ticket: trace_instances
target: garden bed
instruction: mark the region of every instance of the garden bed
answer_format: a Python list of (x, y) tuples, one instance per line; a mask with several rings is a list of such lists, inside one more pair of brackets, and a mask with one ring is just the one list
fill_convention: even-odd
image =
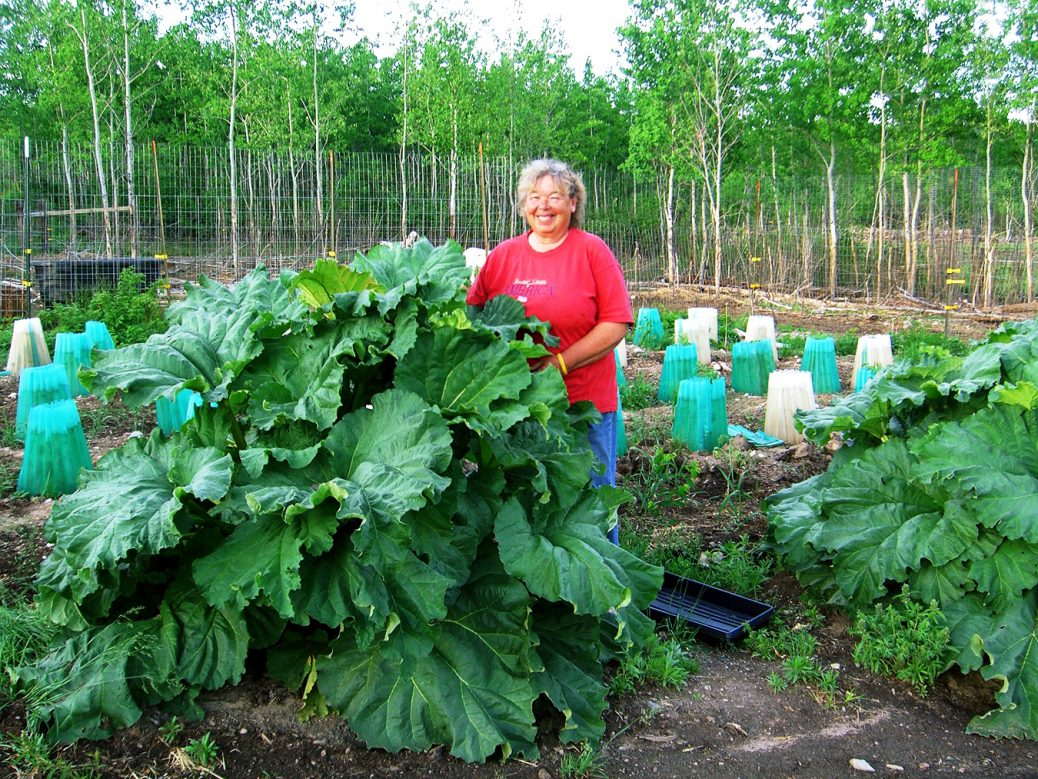
[[(1034, 743), (994, 740), (965, 735), (968, 720), (992, 707), (993, 689), (976, 675), (944, 674), (926, 699), (902, 682), (873, 676), (854, 667), (846, 617), (824, 610), (814, 627), (817, 664), (840, 670), (839, 698), (827, 698), (807, 684), (776, 691), (770, 681), (782, 668), (781, 660), (754, 658), (745, 646), (699, 642), (693, 649), (701, 670), (679, 691), (648, 686), (612, 701), (597, 769), (607, 776), (770, 776), (851, 774), (850, 760), (866, 760), (879, 775), (1033, 775)], [(101, 742), (83, 742), (51, 756), (105, 777), (218, 775), (226, 777), (401, 776), (469, 777), (493, 775), (542, 778), (562, 776), (561, 760), (568, 750), (557, 742), (557, 723), (544, 723), (539, 763), (513, 760), (496, 767), (465, 765), (438, 748), (419, 754), (368, 750), (337, 717), (297, 722), (298, 698), (250, 667), (242, 684), (203, 696), (204, 721), (184, 723), (183, 731), (170, 737), (167, 716), (149, 711), (137, 725)], [(648, 553), (661, 548), (684, 549), (693, 563), (718, 564), (728, 543), (755, 546), (767, 529), (759, 504), (766, 496), (825, 469), (831, 453), (809, 445), (757, 449), (737, 439), (712, 454), (693, 454), (664, 444), (670, 425), (669, 408), (655, 405), (624, 414), (632, 449), (619, 462), (620, 482), (638, 497), (622, 514), (623, 543)], [(41, 557), (49, 552), (41, 533), (51, 502), (12, 496), (21, 446), (7, 435), (0, 456), (0, 577), (10, 589), (26, 591)], [(148, 433), (155, 418), (129, 412), (117, 402), (102, 408), (92, 397), (78, 400), (94, 459), (138, 431)], [(918, 317), (918, 312), (843, 312), (843, 317), (806, 310), (777, 312), (779, 321), (831, 335), (842, 323), (862, 332), (891, 331)], [(797, 582), (783, 572), (763, 580), (753, 597), (777, 607), (781, 619), (794, 630), (809, 630)], [(757, 430), (762, 427), (765, 398), (729, 394), (729, 421)], [(16, 737), (24, 725), (24, 711), (13, 705), (1, 714), (8, 765), (26, 752)], [(657, 383), (663, 354), (631, 350), (627, 376)], [(218, 750), (218, 760), (204, 772), (192, 767), (182, 748), (207, 734)], [(0, 415), (13, 428), (16, 383), (0, 378)], [(696, 479), (657, 484), (652, 510), (643, 511), (651, 477), (695, 470)], [(711, 305), (710, 298), (678, 300), (669, 295), (665, 302), (643, 300), (635, 305)], [(986, 325), (956, 321), (957, 335), (979, 336)], [(659, 448), (675, 456), (662, 467), (654, 457)], [(847, 384), (850, 360), (840, 359), (841, 380)], [(725, 373), (726, 354), (717, 352), (717, 367)], [(794, 367), (795, 359), (786, 357), (778, 367)]]

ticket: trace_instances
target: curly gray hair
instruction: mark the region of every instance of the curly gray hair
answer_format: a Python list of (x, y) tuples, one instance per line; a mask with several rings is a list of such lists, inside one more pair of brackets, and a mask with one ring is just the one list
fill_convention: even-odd
[(575, 200), (576, 207), (570, 219), (570, 227), (579, 228), (583, 221), (586, 198), (586, 191), (580, 175), (567, 164), (558, 160), (543, 158), (531, 161), (522, 170), (517, 181), (515, 207), (520, 217), (525, 214), (525, 202), (529, 193), (544, 176), (551, 176), (559, 190)]

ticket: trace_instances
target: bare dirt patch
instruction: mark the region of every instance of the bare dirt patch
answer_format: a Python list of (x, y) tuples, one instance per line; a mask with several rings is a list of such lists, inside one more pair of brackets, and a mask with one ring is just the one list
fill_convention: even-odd
[[(1031, 742), (991, 740), (965, 734), (968, 720), (993, 706), (993, 687), (976, 676), (947, 672), (926, 699), (899, 682), (874, 677), (853, 666), (846, 619), (833, 611), (817, 634), (819, 662), (840, 667), (842, 687), (855, 691), (855, 701), (831, 706), (800, 685), (777, 693), (768, 688), (768, 675), (782, 670), (778, 662), (755, 659), (741, 646), (700, 643), (695, 652), (702, 668), (681, 691), (648, 688), (611, 702), (602, 749), (601, 774), (612, 777), (851, 776), (851, 759), (867, 761), (879, 776), (1037, 776), (1038, 746)], [(514, 760), (485, 766), (470, 766), (453, 759), (443, 748), (395, 755), (366, 748), (339, 718), (298, 721), (299, 698), (263, 677), (258, 661), (239, 686), (207, 694), (200, 700), (207, 715), (201, 722), (189, 722), (172, 747), (162, 739), (160, 728), (169, 718), (150, 710), (137, 725), (103, 742), (82, 743), (63, 749), (62, 757), (106, 777), (212, 776), (233, 777), (379, 777), (402, 776), (559, 778), (564, 747), (557, 740), (557, 723), (545, 719), (539, 761)], [(747, 474), (738, 511), (725, 504), (732, 464), (716, 453), (686, 453), (700, 468), (695, 491), (681, 506), (668, 507), (653, 533), (695, 535), (705, 547), (744, 534), (758, 540), (766, 530), (759, 502), (775, 491), (825, 469), (830, 455), (825, 450), (785, 446), (763, 450), (740, 444)], [(52, 503), (12, 496), (10, 473), (20, 460), (20, 444), (7, 435), (0, 459), (9, 477), (0, 502), (0, 577), (6, 585), (27, 592), (41, 557), (49, 552), (41, 530)], [(812, 331), (834, 333), (852, 326), (860, 332), (882, 332), (919, 317), (919, 311), (840, 313), (833, 303), (784, 302), (779, 318)], [(153, 414), (132, 413), (117, 403), (105, 408), (89, 397), (78, 400), (95, 459), (137, 431), (148, 433), (154, 425)], [(186, 767), (175, 747), (208, 733), (219, 747), (219, 762), (206, 771)], [(792, 614), (802, 592), (791, 576), (779, 572), (765, 586), (759, 598)], [(729, 394), (729, 420), (759, 430), (763, 419), (765, 398)], [(632, 352), (628, 373), (657, 383), (663, 354)], [(13, 428), (15, 383), (0, 378), (0, 420)], [(669, 408), (657, 407), (627, 416), (629, 424), (669, 426)], [(16, 734), (24, 725), (22, 712), (14, 705), (0, 712), (0, 729)], [(713, 305), (710, 294), (644, 302), (635, 305)], [(636, 448), (620, 462), (621, 483), (649, 453)], [(979, 337), (992, 323), (955, 321), (960, 336)], [(748, 307), (749, 297), (731, 293), (731, 315), (738, 301)], [(714, 355), (722, 374), (727, 361), (721, 352)], [(850, 365), (843, 362), (840, 376), (846, 384)], [(16, 776), (9, 764), (0, 776)]]

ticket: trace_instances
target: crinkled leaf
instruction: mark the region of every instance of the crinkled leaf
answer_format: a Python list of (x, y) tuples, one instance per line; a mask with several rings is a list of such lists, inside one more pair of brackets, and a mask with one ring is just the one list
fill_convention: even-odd
[(239, 608), (213, 607), (207, 604), (201, 592), (188, 582), (183, 581), (168, 590), (162, 616), (164, 623), (171, 623), (177, 627), (180, 638), (177, 647), (177, 675), (190, 684), (206, 689), (216, 689), (228, 683), (237, 684), (245, 671), (245, 659), (249, 646), (249, 634), (244, 616)]
[(182, 534), (173, 521), (182, 505), (178, 494), (184, 492), (187, 485), (172, 482), (164, 454), (170, 444), (164, 444), (158, 431), (145, 443), (136, 441), (102, 459), (95, 470), (86, 473), (78, 490), (57, 502), (45, 527), (46, 537), (62, 548), (63, 555), (41, 566), (39, 581), (43, 586), (54, 581), (54, 566), (65, 565), (74, 573), (71, 583), (74, 594), (81, 598), (97, 588), (97, 569), (116, 569), (132, 550), (152, 555), (177, 544)]
[(1022, 593), (1032, 589), (1038, 582), (1038, 545), (1019, 540), (1004, 540), (992, 555), (974, 560), (968, 570), (969, 578), (976, 583), (976, 589), (988, 596), (989, 603), (996, 609), (1000, 609), (1018, 600)]
[(239, 610), (263, 593), (281, 617), (290, 618), (293, 614), (291, 593), (300, 587), (299, 568), (302, 557), (302, 541), (295, 526), (280, 517), (266, 515), (239, 525), (223, 543), (210, 554), (195, 561), (192, 567), (192, 575), (206, 602), (215, 608), (232, 606)]
[(195, 390), (203, 394), (204, 400), (220, 400), (225, 394), (225, 386), (233, 376), (222, 374), (220, 357), (215, 347), (205, 336), (174, 326), (165, 332), (153, 335), (144, 343), (111, 350), (98, 351), (93, 358), (92, 368), (80, 370), (80, 379), (89, 391), (110, 400), (118, 390), (124, 402), (133, 407), (153, 403), (161, 396), (172, 397), (183, 388)]
[(1033, 590), (1024, 597), (1010, 604), (1006, 611), (995, 618), (990, 633), (981, 635), (983, 651), (991, 663), (980, 670), (985, 679), (998, 679), (1003, 685), (995, 695), (999, 708), (970, 721), (967, 732), (987, 736), (1033, 739), (1038, 730), (1038, 591)]
[(971, 502), (971, 508), (985, 526), (995, 528), (1008, 538), (1038, 543), (1038, 524), (1033, 520), (1038, 513), (1038, 448), (1033, 444), (1038, 438), (1038, 412), (1021, 410), (1012, 406), (999, 405), (981, 410), (960, 422), (951, 422), (931, 430), (927, 436), (912, 447), (919, 460), (915, 470), (918, 480), (927, 484), (939, 480), (944, 488)]
[(405, 295), (417, 295), (429, 306), (439, 305), (460, 297), (462, 285), (468, 281), (469, 271), (465, 264), (461, 247), (452, 240), (435, 248), (426, 239), (421, 238), (410, 249), (398, 243), (377, 245), (364, 255), (358, 253), (351, 264), (357, 270), (369, 272), (386, 291), (387, 300), (399, 300)]
[(372, 748), (423, 750), (436, 743), (449, 743), (451, 754), (469, 761), (483, 761), (500, 747), (505, 758), (516, 752), (536, 757), (535, 732), (532, 707), (535, 695), (529, 680), (528, 595), (522, 586), (489, 564), (478, 568), (444, 619), (426, 631), (430, 641), (412, 644), (396, 632), (367, 652), (356, 649), (347, 633), (333, 643), (331, 657), (318, 659), (318, 687), (328, 703), (346, 717), (352, 729)]
[[(423, 493), (427, 490), (441, 491), (449, 482), (438, 473), (446, 469), (452, 455), (450, 433), (442, 418), (426, 403), (416, 395), (398, 390), (389, 390), (372, 398), (372, 409), (360, 409), (342, 418), (330, 431), (323, 445), (329, 457), (320, 467), (322, 473), (355, 480), (370, 491), (383, 493), (398, 500), (408, 509), (417, 509), (425, 503)], [(375, 464), (392, 468), (399, 478), (392, 478), (382, 470), (376, 476), (371, 469)]]
[(516, 500), (506, 503), (495, 519), (495, 534), (503, 564), (508, 572), (524, 582), (531, 593), (551, 601), (568, 601), (576, 613), (600, 615), (633, 602), (644, 608), (656, 595), (662, 583), (662, 569), (642, 561), (607, 540), (606, 531), (613, 522), (612, 515), (598, 496), (591, 492), (567, 511), (559, 511), (557, 506), (538, 506), (531, 517)]
[(602, 680), (602, 664), (599, 658), (600, 648), (598, 640), (599, 622), (594, 618), (574, 614), (567, 604), (538, 602), (533, 611), (533, 630), (538, 638), (536, 654), (544, 668), (533, 675), (534, 692), (545, 694), (566, 719), (560, 736), (563, 743), (574, 743), (586, 740), (596, 744), (601, 739), (605, 729), (603, 714), (607, 706), (605, 685)]
[(492, 402), (502, 399), (515, 399), (531, 382), (529, 368), (525, 360), (502, 342), (474, 332), (442, 329), (421, 335), (416, 345), (397, 366), (395, 381), (397, 387), (411, 391), (447, 415), (467, 415), (490, 416)]
[(318, 259), (312, 269), (300, 271), (293, 280), (292, 287), (298, 290), (301, 301), (314, 308), (321, 308), (331, 303), (335, 295), (350, 292), (359, 292), (376, 289), (378, 283), (370, 274), (357, 271), (344, 264), (339, 264), (332, 260)]
[(559, 340), (550, 333), (550, 323), (542, 321), (534, 317), (527, 318), (524, 304), (509, 295), (498, 295), (486, 302), (483, 307), (467, 306), (468, 317), (474, 327), (490, 331), (506, 342), (516, 340), (522, 331), (537, 333), (543, 342), (554, 347)]

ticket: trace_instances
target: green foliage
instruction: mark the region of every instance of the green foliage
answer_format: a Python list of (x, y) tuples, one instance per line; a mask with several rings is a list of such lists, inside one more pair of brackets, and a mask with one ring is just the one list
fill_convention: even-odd
[(908, 328), (892, 333), (891, 339), (894, 352), (899, 358), (915, 361), (927, 354), (965, 356), (969, 351), (969, 344), (958, 338), (944, 336), (943, 332), (938, 332), (928, 329), (919, 321), (913, 321)]
[(621, 405), (625, 411), (631, 411), (642, 410), (658, 404), (656, 388), (640, 374), (629, 379), (625, 386), (620, 388)]
[(820, 625), (813, 623), (812, 615), (806, 612), (791, 628), (782, 617), (775, 618), (768, 627), (749, 631), (744, 642), (754, 656), (769, 661), (780, 661), (781, 672), (770, 672), (767, 685), (774, 692), (778, 693), (793, 685), (807, 685), (819, 701), (829, 706), (850, 702), (858, 696), (852, 691), (845, 691), (841, 697), (839, 686), (840, 673), (836, 666), (824, 667), (819, 665), (815, 656), (817, 644), (811, 629)]
[(771, 573), (772, 561), (770, 557), (759, 553), (758, 545), (751, 542), (748, 536), (743, 533), (738, 540), (727, 540), (715, 549), (700, 552), (695, 558), (681, 556), (684, 563), (673, 567), (665, 566), (670, 572), (744, 595), (756, 596)]
[(183, 746), (183, 752), (196, 764), (203, 767), (208, 767), (215, 764), (219, 754), (219, 747), (208, 731), (200, 737), (190, 739), (187, 745)]
[(858, 341), (860, 337), (858, 331), (854, 329), (833, 335), (834, 341), (835, 351), (838, 356), (852, 356), (856, 354)]
[(625, 486), (634, 497), (639, 511), (646, 514), (659, 515), (664, 509), (684, 506), (695, 493), (695, 482), (699, 474), (699, 463), (694, 459), (686, 458), (661, 446), (656, 446), (648, 457), (642, 460), (647, 466), (625, 477)]
[(859, 611), (848, 633), (859, 638), (853, 652), (853, 659), (859, 665), (875, 673), (895, 677), (912, 685), (921, 695), (925, 695), (937, 677), (947, 667), (949, 631), (935, 600), (925, 605), (914, 600), (904, 586), (901, 593), (886, 605), (877, 604), (872, 611)]
[(502, 295), (479, 310), (465, 308), (460, 284), (468, 277), (459, 245), (378, 246), (346, 268), (321, 260), (313, 270), (270, 279), (261, 267), (230, 289), (204, 279), (166, 313), (170, 327), (141, 344), (99, 353), (82, 380), (97, 394), (138, 406), (189, 388), (202, 393), (203, 405), (175, 435), (135, 439), (104, 457), (76, 491), (56, 503), (45, 530), (55, 547), (37, 577), (40, 611), (61, 629), (47, 657), (14, 673), (21, 689), (49, 691), (37, 711), (55, 739), (98, 738), (136, 722), (145, 706), (174, 701), (181, 712), (194, 713), (197, 693), (241, 680), (248, 654), (265, 655), (269, 674), (303, 695), (307, 713), (338, 712), (371, 747), (421, 750), (442, 742), (459, 758), (480, 762), (492, 753), (536, 755), (533, 702), (544, 695), (565, 717), (562, 741), (596, 743), (604, 731), (602, 662), (646, 641), (654, 627), (642, 612), (658, 591), (663, 573), (606, 540), (625, 492), (590, 488), (587, 427), (597, 416), (586, 403), (571, 407), (557, 372), (530, 373), (526, 358), (544, 353), (532, 336), (547, 337), (547, 323), (525, 318), (521, 304)]
[(615, 696), (631, 694), (639, 687), (646, 684), (654, 684), (667, 688), (680, 688), (685, 684), (689, 676), (699, 672), (699, 664), (680, 635), (663, 638), (653, 634), (643, 646), (631, 649), (622, 656), (620, 664), (610, 683), (610, 694)]
[[(949, 630), (950, 658), (965, 672), (979, 669), (985, 677), (1004, 680), (996, 699), (999, 708), (970, 722), (970, 732), (1038, 739), (1038, 708), (1030, 704), (1038, 697), (1038, 592), (1038, 450), (1038, 320), (1003, 325), (964, 357), (926, 349), (915, 362), (900, 360), (886, 369), (864, 390), (831, 407), (797, 415), (808, 438), (820, 443), (839, 430), (847, 441), (826, 472), (768, 498), (769, 540), (782, 566), (795, 572), (800, 582), (820, 599), (864, 611), (902, 585), (923, 610), (934, 600)], [(939, 642), (930, 638), (916, 648), (921, 666), (912, 668), (911, 675), (923, 685), (934, 662), (921, 656)]]
[(159, 727), (159, 733), (162, 740), (168, 744), (174, 743), (183, 731), (184, 726), (177, 716), (173, 715), (166, 723)]
[(21, 733), (7, 733), (0, 737), (0, 753), (6, 753), (5, 764), (16, 776), (37, 777), (45, 777), (49, 779), (93, 779), (102, 777), (104, 773), (101, 765), (74, 765), (63, 757), (54, 755), (54, 750), (42, 734), (23, 732)]
[(560, 776), (576, 779), (606, 779), (607, 775), (604, 764), (605, 760), (601, 752), (592, 745), (582, 742), (575, 751), (567, 751), (561, 758), (559, 768)]
[(87, 321), (104, 321), (116, 345), (126, 345), (144, 341), (151, 335), (165, 330), (166, 325), (157, 296), (158, 283), (148, 287), (144, 287), (144, 275), (127, 268), (122, 271), (115, 289), (100, 287), (88, 293), (84, 293), (76, 300), (70, 303), (60, 303), (39, 312), (41, 323), (48, 336), (49, 344), (53, 350), (54, 335), (58, 332), (82, 332)]

